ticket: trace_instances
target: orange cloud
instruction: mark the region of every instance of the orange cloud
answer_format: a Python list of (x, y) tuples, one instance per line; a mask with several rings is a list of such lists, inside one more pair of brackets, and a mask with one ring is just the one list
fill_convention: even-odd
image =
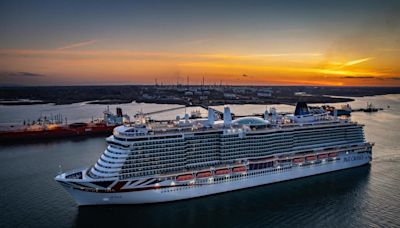
[[(45, 79), (53, 79), (59, 81), (73, 81), (78, 84), (80, 80), (86, 80), (95, 83), (117, 82), (132, 83), (152, 83), (156, 77), (165, 84), (170, 83), (176, 83), (176, 78), (183, 75), (189, 75), (193, 81), (199, 81), (204, 76), (211, 78), (213, 83), (223, 81), (232, 84), (256, 84), (327, 85), (337, 86), (341, 85), (390, 84), (389, 80), (373, 81), (374, 79), (398, 77), (397, 68), (383, 67), (379, 65), (361, 64), (374, 58), (370, 57), (348, 61), (334, 59), (326, 59), (326, 55), (316, 52), (299, 52), (250, 54), (188, 53), (119, 51), (84, 50), (73, 49), (84, 45), (72, 44), (57, 50), (36, 50), (0, 49), (0, 69), (5, 71), (22, 72), (35, 72), (50, 76)], [(370, 63), (378, 64), (383, 62), (375, 61)], [(365, 80), (365, 77), (374, 77), (370, 80)], [(251, 75), (251, 77), (242, 77), (242, 75)], [(91, 42), (80, 42), (89, 45)]]
[(366, 58), (355, 60), (349, 61), (342, 65), (342, 68), (345, 67), (354, 65), (362, 63), (370, 60), (374, 58), (369, 57), (367, 58)]
[(67, 50), (76, 48), (85, 46), (93, 44), (98, 42), (98, 40), (90, 40), (86, 41), (70, 44), (69, 45), (57, 48), (57, 50)]

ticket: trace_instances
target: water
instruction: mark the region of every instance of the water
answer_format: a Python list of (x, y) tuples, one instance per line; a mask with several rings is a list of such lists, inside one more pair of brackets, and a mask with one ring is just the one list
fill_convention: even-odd
[[(143, 205), (78, 207), (70, 196), (53, 179), (60, 169), (65, 170), (85, 167), (96, 162), (106, 145), (103, 138), (97, 138), (57, 141), (53, 142), (0, 146), (0, 227), (85, 227), (106, 226), (113, 227), (122, 225), (128, 227), (290, 227), (296, 226), (327, 227), (400, 227), (400, 127), (400, 95), (386, 95), (382, 96), (359, 98), (350, 104), (355, 108), (364, 107), (367, 101), (385, 109), (390, 104), (390, 109), (370, 114), (361, 112), (353, 113), (353, 120), (364, 123), (367, 140), (377, 143), (373, 150), (373, 160), (371, 165), (312, 177), (206, 197), (170, 203)], [(0, 107), (0, 120), (4, 123), (12, 122), (21, 117), (10, 115), (11, 108), (15, 113), (24, 112), (27, 117), (29, 112), (34, 117), (44, 107), (56, 112), (58, 108), (68, 110), (67, 106), (36, 105), (21, 107)], [(76, 119), (90, 119), (95, 107), (102, 111), (105, 106), (88, 105), (84, 103)], [(231, 108), (237, 113), (244, 114), (249, 111), (259, 113), (264, 111), (265, 105), (257, 106), (236, 106)], [(132, 112), (144, 104), (135, 104), (123, 108)], [(147, 105), (148, 109), (157, 110), (171, 106)], [(181, 110), (167, 115), (173, 116), (185, 112)]]

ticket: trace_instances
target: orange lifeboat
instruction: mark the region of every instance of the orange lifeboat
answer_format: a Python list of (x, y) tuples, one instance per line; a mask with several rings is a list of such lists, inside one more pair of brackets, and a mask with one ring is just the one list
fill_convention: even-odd
[(192, 180), (193, 179), (193, 175), (189, 174), (185, 175), (182, 175), (177, 177), (176, 180), (179, 181), (185, 181)]
[(334, 158), (332, 157), (337, 157), (337, 153), (331, 153), (330, 152), (329, 157)]
[(233, 172), (237, 173), (238, 172), (245, 172), (246, 171), (246, 167), (242, 166), (241, 167), (237, 167), (233, 168)]
[(252, 163), (268, 162), (269, 161), (274, 160), (274, 156), (270, 156), (268, 157), (256, 159), (250, 159), (249, 162)]
[(201, 172), (197, 174), (197, 178), (202, 178), (211, 177), (212, 175), (213, 174), (209, 171), (205, 172)]
[(317, 159), (317, 156), (309, 156), (305, 158), (307, 159), (305, 160), (309, 161), (313, 161)]
[(328, 154), (320, 154), (319, 156), (318, 154), (318, 159), (321, 159), (328, 158)]
[(230, 170), (228, 169), (220, 169), (215, 171), (215, 175), (225, 175), (230, 173)]
[(303, 158), (295, 158), (294, 160), (293, 158), (293, 163), (298, 164), (298, 163), (302, 163), (306, 160)]

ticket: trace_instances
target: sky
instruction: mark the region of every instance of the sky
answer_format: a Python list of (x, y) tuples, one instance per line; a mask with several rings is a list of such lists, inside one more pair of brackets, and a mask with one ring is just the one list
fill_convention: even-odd
[(337, 0), (333, 1), (319, 0), (302, 1), (292, 0), (270, 1), (166, 1), (56, 0), (42, 1), (0, 0), (0, 85), (85, 85), (154, 84), (156, 80), (160, 84), (172, 84), (181, 83), (200, 84), (204, 76), (205, 84), (252, 85), (308, 85), (331, 86), (400, 86), (400, 0)]

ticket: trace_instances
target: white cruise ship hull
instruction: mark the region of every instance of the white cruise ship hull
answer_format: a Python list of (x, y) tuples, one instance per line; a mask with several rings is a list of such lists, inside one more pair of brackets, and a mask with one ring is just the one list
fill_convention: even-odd
[(284, 181), (341, 170), (369, 164), (371, 157), (371, 153), (361, 153), (341, 154), (336, 160), (300, 166), (293, 166), (289, 168), (282, 168), (272, 172), (262, 172), (262, 170), (252, 171), (240, 175), (235, 178), (227, 179), (200, 185), (195, 184), (184, 186), (169, 186), (166, 188), (158, 188), (121, 192), (101, 192), (85, 191), (63, 185), (76, 201), (80, 205), (124, 204), (140, 204), (166, 202), (186, 199), (204, 196), (231, 191)]

